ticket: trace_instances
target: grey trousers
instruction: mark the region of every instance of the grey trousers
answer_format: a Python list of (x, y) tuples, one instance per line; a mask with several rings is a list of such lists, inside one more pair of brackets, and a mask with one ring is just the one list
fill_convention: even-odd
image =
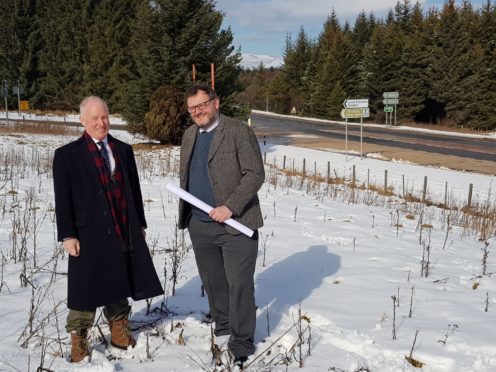
[[(66, 331), (69, 333), (74, 330), (79, 334), (84, 330), (86, 330), (92, 327), (95, 319), (96, 310), (88, 310), (82, 311), (70, 309), (66, 321)], [(104, 307), (104, 314), (108, 321), (116, 321), (126, 319), (128, 318), (131, 308), (131, 307), (127, 298)]]
[(211, 314), (215, 323), (215, 336), (230, 335), (228, 343), (229, 349), (235, 357), (247, 356), (255, 353), (254, 338), (256, 323), (256, 309), (254, 293), (254, 274), (258, 249), (258, 238), (250, 238), (242, 234), (236, 235), (230, 235), (221, 224), (214, 222), (203, 222), (192, 216), (188, 228), (192, 242), (200, 277), (207, 293)]

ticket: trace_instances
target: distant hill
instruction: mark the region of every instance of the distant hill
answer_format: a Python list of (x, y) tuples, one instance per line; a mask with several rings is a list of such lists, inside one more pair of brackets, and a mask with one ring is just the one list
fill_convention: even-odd
[(277, 68), (282, 66), (283, 62), (283, 58), (279, 56), (260, 55), (250, 54), (242, 54), (241, 67), (245, 69), (255, 69), (259, 67), (262, 61), (264, 68), (270, 68), (272, 67)]

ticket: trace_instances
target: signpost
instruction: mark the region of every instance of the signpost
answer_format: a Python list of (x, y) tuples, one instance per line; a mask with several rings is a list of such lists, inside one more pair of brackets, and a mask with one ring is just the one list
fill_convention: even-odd
[(398, 99), (399, 97), (399, 92), (384, 92), (383, 94), (383, 98), (387, 98)]
[(369, 101), (368, 99), (348, 99), (343, 102), (343, 108), (340, 113), (340, 116), (345, 119), (345, 145), (346, 161), (348, 160), (347, 156), (348, 140), (348, 133), (347, 126), (349, 118), (360, 118), (360, 156), (362, 160), (363, 150), (362, 152), (363, 140), (363, 118), (366, 117), (366, 118), (370, 116)]
[(382, 102), (383, 102), (384, 105), (395, 105), (399, 104), (399, 99), (397, 98), (384, 98)]
[(340, 113), (341, 117), (346, 119), (351, 118), (358, 118), (369, 117), (370, 115), (370, 110), (367, 106), (366, 108), (346, 108), (342, 109)]
[[(399, 103), (399, 92), (395, 91), (396, 92), (384, 92), (383, 95), (383, 104), (385, 105), (384, 110), (384, 111), (386, 115), (386, 125), (388, 125), (388, 114), (389, 112), (390, 124), (391, 126), (392, 124), (392, 114), (394, 110), (395, 125), (397, 125), (396, 116), (396, 111), (397, 111), (396, 107)], [(392, 106), (389, 105), (394, 105)]]
[(23, 94), (24, 94), (24, 90), (22, 86), (20, 84), (18, 79), (17, 82), (17, 86), (14, 86), (12, 90), (12, 91), (14, 95), (17, 94), (18, 100), (18, 113), (20, 117), (21, 105), (20, 95)]
[(367, 99), (349, 99), (344, 101), (343, 106), (345, 108), (368, 108), (369, 106), (369, 100)]
[(6, 116), (7, 124), (9, 120), (8, 115), (8, 95), (9, 93), (8, 88), (8, 84), (7, 80), (3, 80), (2, 91), (1, 89), (2, 94), (5, 98), (5, 104)]

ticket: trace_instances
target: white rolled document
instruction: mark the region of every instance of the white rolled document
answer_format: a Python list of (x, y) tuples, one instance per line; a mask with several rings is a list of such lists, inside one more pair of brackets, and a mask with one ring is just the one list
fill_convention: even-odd
[[(172, 184), (167, 184), (166, 189), (176, 195), (180, 198), (198, 208), (208, 214), (213, 208), (193, 195), (177, 186)], [(231, 218), (223, 222), (251, 238), (255, 232), (244, 225), (235, 220)]]

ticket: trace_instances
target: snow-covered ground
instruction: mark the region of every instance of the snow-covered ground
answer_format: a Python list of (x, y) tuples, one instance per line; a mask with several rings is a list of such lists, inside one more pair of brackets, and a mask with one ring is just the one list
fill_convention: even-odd
[[(275, 162), (281, 169), (283, 156), (287, 157), (287, 168), (300, 168), (305, 157), (307, 173), (316, 170), (325, 176), (330, 161), (333, 176), (350, 178), (352, 166), (356, 166), (358, 183), (383, 185), (384, 170), (388, 169), (388, 179), (397, 194), (401, 194), (404, 175), (407, 190), (420, 195), (424, 176), (428, 177), (428, 198), (443, 202), (447, 183), (450, 202), (464, 204), (470, 183), (474, 183), (474, 198), (495, 205), (494, 177), (349, 156), (348, 162), (343, 154), (267, 144), (260, 147), (267, 155), (267, 180), (259, 193), (266, 224), (260, 231), (259, 257), (256, 272), (257, 329), (255, 340), (257, 352), (249, 361), (249, 371), (297, 371), (301, 363), (303, 371), (417, 371), (404, 357), (409, 356), (423, 364), (422, 371), (496, 371), (496, 336), (493, 325), (496, 321), (496, 264), (494, 232), (482, 242), (479, 235), (448, 211), (366, 191), (314, 183), (297, 175), (292, 177), (276, 171), (270, 166)], [(69, 341), (64, 331), (67, 259), (59, 254), (60, 246), (55, 240), (51, 159), (55, 148), (76, 137), (20, 134), (2, 134), (0, 152), (0, 251), (3, 256), (0, 277), (0, 371), (33, 371), (43, 362), (43, 368), (54, 371), (216, 371), (210, 351), (210, 325), (202, 323), (202, 312), (209, 312), (206, 298), (201, 296), (200, 283), (188, 237), (175, 293), (172, 297), (171, 255), (168, 251), (174, 244), (177, 198), (165, 189), (168, 183), (177, 183), (178, 148), (138, 146), (136, 152), (148, 224), (147, 237), (157, 271), (167, 291), (166, 298), (153, 298), (148, 316), (146, 301), (133, 302), (131, 320), (138, 346), (125, 354), (105, 349), (97, 326), (91, 332), (92, 360), (76, 365), (68, 363)], [(131, 143), (142, 142), (123, 131), (113, 131), (115, 136)], [(421, 274), (422, 256), (427, 262), (427, 247), (429, 251), (428, 275)], [(297, 319), (301, 319), (303, 345), (298, 346)], [(108, 339), (109, 331), (103, 320), (97, 321), (104, 336)], [(482, 263), (485, 244), (489, 253), (484, 269)], [(27, 251), (24, 269), (22, 255), (23, 241)], [(29, 323), (32, 302), (35, 307), (33, 320)], [(35, 203), (27, 204), (30, 195), (34, 196)]]
[[(49, 113), (43, 114), (27, 112), (21, 112), (19, 115), (19, 111), (8, 111), (8, 119), (13, 120), (33, 120), (46, 121), (65, 122), (72, 123), (79, 122), (79, 113), (67, 114), (63, 116)], [(126, 121), (119, 116), (111, 115), (111, 121), (112, 125), (127, 125)], [(4, 111), (0, 111), (0, 119), (7, 119), (7, 115)]]

